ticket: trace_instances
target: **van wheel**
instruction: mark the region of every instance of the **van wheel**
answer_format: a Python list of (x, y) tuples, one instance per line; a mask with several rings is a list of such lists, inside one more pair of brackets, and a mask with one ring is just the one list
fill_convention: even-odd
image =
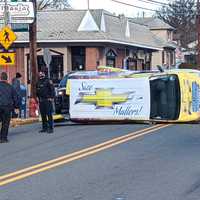
[(158, 123), (154, 121), (150, 121), (149, 124), (150, 125), (156, 125)]

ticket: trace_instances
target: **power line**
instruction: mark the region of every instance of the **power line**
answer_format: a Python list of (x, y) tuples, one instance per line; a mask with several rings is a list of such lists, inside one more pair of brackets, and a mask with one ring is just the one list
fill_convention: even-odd
[[(171, 3), (164, 3), (159, 1), (151, 0), (137, 0), (140, 1), (148, 1), (148, 3), (150, 3), (155, 4), (153, 3), (158, 4), (159, 4), (163, 6), (168, 6), (174, 4), (173, 2)], [(186, 3), (187, 3), (190, 1), (188, 0)]]
[(166, 3), (165, 3), (153, 0), (146, 0), (150, 2), (159, 4), (167, 6), (170, 4)]
[(144, 8), (144, 7), (137, 6), (123, 2), (116, 0), (111, 0), (111, 1), (121, 4), (133, 7), (141, 9), (150, 11), (154, 12), (158, 11), (153, 9), (148, 8)]
[(163, 5), (159, 5), (156, 3), (151, 2), (147, 0), (138, 0), (136, 1), (144, 2), (149, 4), (158, 6), (162, 6)]
[[(148, 8), (138, 6), (131, 4), (116, 0), (110, 0), (116, 3), (123, 4), (124, 5), (133, 7), (141, 9), (146, 10), (153, 12), (159, 12), (159, 10), (156, 10)], [(183, 12), (178, 12), (175, 14), (180, 15), (184, 15), (187, 13)]]

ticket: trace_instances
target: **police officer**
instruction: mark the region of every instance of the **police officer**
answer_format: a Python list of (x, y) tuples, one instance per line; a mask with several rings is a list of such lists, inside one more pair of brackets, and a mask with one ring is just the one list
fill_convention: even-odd
[(20, 102), (19, 96), (18, 96), (16, 91), (7, 81), (8, 77), (6, 73), (4, 72), (2, 72), (0, 76), (0, 120), (2, 123), (2, 125), (0, 135), (0, 143), (7, 143), (8, 141), (7, 137), (10, 123), (11, 117), (11, 113), (14, 108), (19, 108)]
[(38, 98), (39, 102), (40, 114), (41, 114), (42, 122), (42, 130), (38, 131), (41, 132), (53, 133), (53, 115), (52, 117), (53, 109), (53, 102), (55, 95), (55, 90), (52, 82), (45, 76), (45, 72), (41, 71), (39, 73), (39, 79), (36, 85), (36, 94)]

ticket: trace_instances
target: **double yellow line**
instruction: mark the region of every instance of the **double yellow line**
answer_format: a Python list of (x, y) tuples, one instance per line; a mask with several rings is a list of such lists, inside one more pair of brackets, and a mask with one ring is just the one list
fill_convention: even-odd
[(76, 152), (59, 157), (55, 159), (51, 160), (20, 170), (7, 174), (0, 176), (0, 186), (2, 186), (16, 181), (33, 175), (56, 167), (73, 161), (96, 153), (112, 147), (120, 144), (137, 138), (153, 132), (166, 127), (170, 125), (168, 124), (162, 124), (158, 125), (155, 125), (155, 126), (140, 130), (126, 135), (115, 138), (99, 144), (97, 145), (92, 146)]

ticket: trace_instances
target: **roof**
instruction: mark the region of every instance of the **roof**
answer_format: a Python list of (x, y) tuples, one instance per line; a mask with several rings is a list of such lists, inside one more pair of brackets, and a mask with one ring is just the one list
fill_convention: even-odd
[[(53, 43), (59, 43), (88, 42), (99, 42), (121, 44), (125, 45), (151, 49), (154, 50), (160, 50), (166, 46), (166, 42), (156, 36), (150, 31), (148, 27), (131, 21), (127, 23), (129, 23), (130, 37), (127, 37), (126, 34), (127, 18), (122, 18), (118, 16), (114, 16), (106, 11), (97, 9), (99, 10), (90, 10), (92, 16), (96, 23), (99, 28), (99, 31), (78, 31), (78, 29), (87, 11), (88, 10), (74, 10), (52, 11), (39, 11), (37, 19), (37, 39), (39, 43), (46, 43), (44, 42)], [(24, 32), (25, 33), (17, 33), (18, 38), (16, 43), (23, 43), (29, 41), (28, 33)], [(103, 13), (105, 24), (105, 32), (101, 30), (101, 21), (102, 15)]]
[(152, 17), (149, 17), (145, 18), (128, 18), (134, 22), (148, 26), (151, 30), (164, 30), (162, 29), (169, 30), (175, 30), (175, 28), (166, 23), (162, 20), (158, 18)]

